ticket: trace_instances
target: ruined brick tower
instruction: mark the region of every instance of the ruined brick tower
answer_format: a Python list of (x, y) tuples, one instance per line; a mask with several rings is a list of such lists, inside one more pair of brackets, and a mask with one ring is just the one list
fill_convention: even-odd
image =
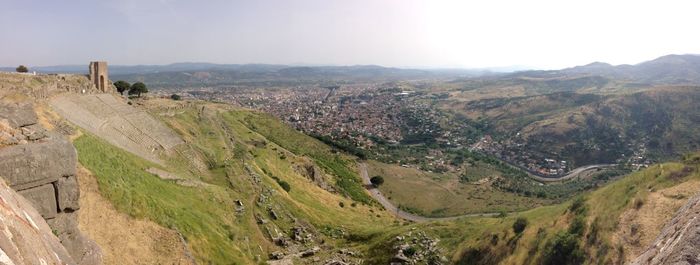
[(96, 61), (94, 62), (90, 62), (89, 69), (89, 75), (90, 79), (98, 90), (103, 92), (107, 92), (109, 86), (110, 87), (108, 76), (107, 62), (101, 61)]

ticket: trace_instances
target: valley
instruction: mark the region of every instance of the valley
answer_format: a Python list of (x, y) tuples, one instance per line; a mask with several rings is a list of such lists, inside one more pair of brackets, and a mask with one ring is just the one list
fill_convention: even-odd
[(592, 265), (700, 265), (700, 37), (697, 32), (699, 1), (453, 1), (410, 0), (295, 1), (135, 1), (131, 0), (63, 1), (2, 1), (0, 15), (0, 157), (0, 265)]
[[(200, 88), (192, 90), (181, 87), (155, 89), (144, 98), (90, 90), (80, 94), (73, 76), (64, 79), (49, 75), (6, 76), (3, 100), (26, 101), (22, 87), (30, 86), (42, 125), (71, 139), (77, 153), (78, 180), (86, 197), (78, 221), (79, 227), (100, 246), (105, 261), (114, 262), (118, 252), (135, 248), (128, 241), (146, 245), (133, 254), (146, 261), (206, 264), (391, 264), (561, 264), (563, 256), (573, 264), (588, 263), (624, 264), (643, 254), (664, 226), (694, 193), (699, 178), (696, 149), (698, 88), (686, 84), (623, 89), (609, 88), (629, 81), (600, 82), (595, 79), (529, 80), (524, 88), (513, 88), (508, 75), (449, 79), (370, 80), (358, 78), (337, 86), (298, 82), (294, 88), (281, 81), (277, 87)], [(497, 84), (473, 88), (486, 98), (465, 98), (463, 91), (473, 90), (464, 84), (480, 80)], [(142, 236), (136, 233), (155, 233), (160, 239)], [(494, 88), (501, 97), (486, 96)], [(521, 231), (514, 224), (525, 222)], [(381, 177), (379, 185), (370, 180)]]

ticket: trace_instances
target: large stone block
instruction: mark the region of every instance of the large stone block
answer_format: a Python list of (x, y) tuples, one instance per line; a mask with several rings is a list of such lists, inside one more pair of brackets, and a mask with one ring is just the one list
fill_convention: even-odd
[(77, 152), (70, 142), (63, 136), (54, 133), (50, 133), (50, 138), (43, 141), (22, 145), (18, 145), (0, 148), (0, 176), (4, 177), (11, 186), (17, 190), (22, 190), (57, 181), (59, 177), (76, 175)]
[(2, 252), (0, 263), (5, 264), (74, 264), (75, 262), (53, 233), (51, 229), (32, 205), (31, 203), (11, 189), (4, 181), (0, 180), (0, 201), (4, 202), (0, 204), (0, 232), (0, 248)]
[(46, 184), (44, 185), (24, 190), (17, 192), (21, 195), (24, 196), (45, 219), (55, 218), (58, 211), (55, 189), (52, 184)]
[(33, 105), (29, 103), (23, 103), (19, 104), (17, 103), (1, 102), (0, 100), (0, 119), (7, 119), (12, 127), (17, 128), (29, 125), (36, 123), (38, 119), (36, 113), (34, 112)]
[(62, 177), (57, 181), (55, 186), (57, 193), (58, 209), (63, 212), (65, 211), (70, 212), (75, 211), (79, 209), (79, 201), (80, 193), (77, 180), (75, 176), (68, 176), (66, 177)]

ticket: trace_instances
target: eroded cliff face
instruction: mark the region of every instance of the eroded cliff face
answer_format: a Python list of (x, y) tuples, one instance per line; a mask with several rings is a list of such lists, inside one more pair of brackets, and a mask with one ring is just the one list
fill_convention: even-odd
[(633, 264), (638, 265), (649, 265), (672, 264), (676, 265), (691, 264), (700, 264), (700, 193), (689, 200), (664, 227), (659, 235), (649, 248), (634, 260)]
[[(55, 233), (77, 264), (99, 264), (101, 259), (99, 247), (80, 232), (77, 226), (77, 211), (79, 211), (79, 191), (76, 176), (77, 154), (75, 149), (65, 136), (55, 132), (46, 130), (39, 122), (32, 101), (9, 102), (0, 100), (0, 175), (12, 189), (18, 192), (35, 208), (37, 213), (50, 225), (49, 233)], [(12, 241), (13, 237), (8, 238)]]

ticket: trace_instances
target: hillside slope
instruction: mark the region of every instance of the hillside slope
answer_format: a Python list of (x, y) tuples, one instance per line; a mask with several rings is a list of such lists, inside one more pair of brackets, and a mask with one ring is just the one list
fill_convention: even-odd
[[(274, 258), (297, 259), (301, 256), (312, 255), (330, 261), (340, 254), (350, 260), (359, 258), (336, 253), (339, 248), (351, 248), (366, 249), (364, 245), (356, 245), (352, 238), (357, 237), (364, 238), (380, 231), (391, 230), (389, 215), (374, 205), (364, 191), (355, 172), (352, 159), (332, 152), (330, 148), (311, 138), (294, 132), (278, 122), (266, 121), (266, 116), (248, 111), (232, 110), (227, 106), (207, 103), (176, 103), (166, 101), (153, 103), (150, 110), (176, 131), (187, 143), (177, 147), (173, 155), (161, 157), (166, 166), (152, 163), (115, 147), (88, 133), (76, 139), (74, 143), (78, 151), (80, 163), (94, 173), (102, 195), (112, 202), (117, 210), (138, 218), (148, 219), (182, 234), (198, 263), (230, 263), (247, 264), (265, 261), (275, 252)], [(148, 172), (153, 167), (169, 173), (170, 177), (165, 179)], [(318, 165), (319, 172), (316, 180), (309, 178), (308, 169)], [(287, 136), (284, 147), (275, 143), (282, 134)]]
[[(692, 161), (662, 164), (630, 175), (577, 199), (565, 203), (542, 207), (504, 217), (478, 217), (414, 224), (395, 223), (371, 201), (368, 206), (351, 200), (362, 202), (364, 195), (353, 195), (353, 188), (343, 188), (338, 173), (347, 170), (350, 177), (354, 176), (351, 158), (337, 154), (312, 138), (295, 133), (267, 115), (210, 103), (156, 100), (146, 103), (146, 107), (181, 135), (187, 143), (178, 149), (179, 154), (167, 159), (167, 170), (179, 179), (164, 180), (144, 170), (157, 166), (113, 147), (88, 134), (76, 140), (81, 163), (95, 173), (102, 192), (120, 210), (135, 216), (148, 219), (181, 232), (199, 262), (219, 262), (234, 260), (240, 263), (251, 263), (267, 260), (268, 255), (288, 258), (299, 263), (315, 263), (313, 259), (300, 258), (304, 252), (320, 247), (314, 254), (321, 261), (330, 261), (346, 254), (338, 254), (338, 249), (351, 248), (355, 258), (374, 264), (383, 264), (397, 259), (397, 249), (407, 237), (436, 243), (434, 248), (418, 244), (414, 246), (439, 262), (466, 264), (556, 264), (561, 255), (587, 256), (594, 257), (584, 263), (620, 264), (630, 261), (643, 251), (674, 213), (700, 186), (700, 174)], [(511, 227), (518, 216), (528, 219), (527, 228), (520, 234), (513, 232)], [(303, 169), (317, 165), (321, 172), (314, 180)], [(312, 235), (306, 240), (296, 237), (301, 230)]]

